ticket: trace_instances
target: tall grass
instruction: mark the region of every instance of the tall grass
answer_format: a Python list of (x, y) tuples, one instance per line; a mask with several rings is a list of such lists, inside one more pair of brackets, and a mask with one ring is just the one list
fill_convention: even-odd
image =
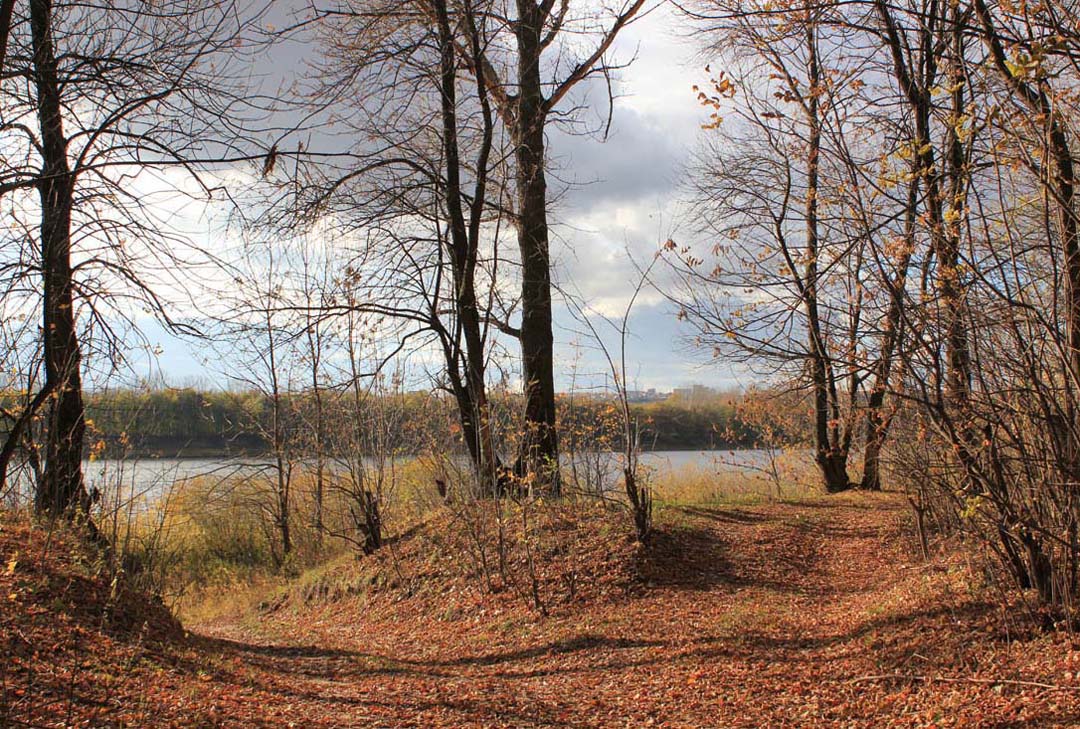
[[(343, 475), (329, 475), (323, 505), (324, 531), (315, 528), (315, 475), (305, 469), (293, 475), (290, 512), (292, 551), (282, 559), (272, 512), (275, 496), (273, 474), (262, 473), (196, 477), (177, 481), (148, 506), (120, 514), (120, 531), (129, 535), (125, 540), (131, 563), (139, 564), (145, 586), (159, 593), (172, 607), (188, 607), (226, 589), (235, 590), (247, 585), (276, 584), (317, 565), (352, 552), (352, 545), (343, 537), (354, 531)], [(389, 537), (413, 525), (438, 499), (434, 483), (438, 465), (423, 459), (410, 459), (395, 465), (393, 500), (386, 505), (385, 528)]]
[[(356, 528), (351, 522), (346, 488), (335, 482), (344, 475), (329, 475), (323, 505), (324, 532), (315, 529), (315, 475), (303, 469), (293, 476), (291, 514), (293, 549), (284, 561), (275, 553), (277, 534), (272, 517), (274, 486), (272, 474), (205, 476), (177, 481), (149, 506), (124, 512), (118, 518), (132, 562), (141, 565), (143, 585), (159, 593), (183, 619), (203, 620), (262, 601), (296, 576), (329, 563), (361, 556), (347, 535)], [(762, 472), (740, 471), (720, 462), (704, 462), (648, 475), (659, 506), (758, 503), (778, 499), (801, 500), (818, 494), (812, 466), (801, 452), (780, 455), (773, 473), (783, 474), (779, 492), (774, 478)], [(447, 505), (435, 481), (463, 482), (467, 477), (444, 459), (409, 458), (394, 465), (392, 498), (384, 504), (386, 538), (402, 534)], [(467, 508), (468, 500), (450, 505), (451, 512)], [(469, 499), (460, 489), (455, 492)]]
[(787, 501), (799, 501), (820, 495), (821, 491), (815, 478), (814, 464), (808, 460), (805, 452), (789, 451), (777, 455), (768, 469), (739, 467), (725, 462), (722, 456), (711, 462), (689, 464), (653, 477), (653, 486), (658, 505), (694, 505), (758, 503), (776, 500)]

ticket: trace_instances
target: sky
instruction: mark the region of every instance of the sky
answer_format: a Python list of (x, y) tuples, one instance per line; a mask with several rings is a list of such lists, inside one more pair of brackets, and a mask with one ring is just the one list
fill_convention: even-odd
[[(572, 136), (555, 130), (548, 136), (554, 188), (565, 182), (566, 190), (552, 212), (552, 253), (556, 286), (586, 302), (589, 309), (619, 319), (640, 278), (638, 268), (647, 265), (663, 240), (688, 237), (679, 182), (708, 114), (696, 101), (693, 85), (707, 80), (695, 44), (671, 9), (664, 5), (622, 31), (612, 55), (617, 61), (635, 60), (619, 73), (612, 125), (606, 141), (592, 136)], [(634, 305), (627, 344), (628, 380), (631, 388), (664, 390), (696, 383), (725, 388), (738, 384), (737, 373), (694, 348), (689, 331), (676, 318), (674, 308), (656, 289), (645, 288)], [(154, 354), (133, 351), (130, 358), (135, 375), (175, 385), (216, 385), (224, 382), (221, 356), (191, 341), (174, 337), (159, 323), (146, 321), (140, 324)], [(573, 370), (577, 372), (576, 385), (602, 383), (606, 368), (593, 336), (557, 297), (556, 304), (556, 388), (569, 389)], [(617, 334), (594, 315), (593, 324), (610, 346), (617, 346)], [(665, 273), (658, 267), (655, 277), (662, 282)]]

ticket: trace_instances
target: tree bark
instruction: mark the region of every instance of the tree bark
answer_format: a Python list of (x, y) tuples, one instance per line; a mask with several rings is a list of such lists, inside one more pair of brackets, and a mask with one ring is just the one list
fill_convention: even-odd
[(518, 209), (518, 234), (522, 272), (522, 310), (521, 341), (525, 387), (525, 406), (523, 439), (515, 470), (520, 477), (533, 476), (539, 488), (556, 495), (560, 490), (553, 362), (553, 327), (545, 162), (545, 132), (547, 105), (543, 93), (540, 67), (542, 22), (541, 9), (531, 0), (517, 0), (518, 20), (515, 27), (518, 50), (518, 76), (519, 86), (512, 133), (515, 148)]
[[(935, 48), (934, 29), (943, 21), (943, 17), (930, 17), (920, 32), (921, 60), (918, 79), (914, 78), (905, 58), (905, 45), (901, 40), (889, 7), (884, 0), (876, 0), (875, 4), (885, 32), (885, 40), (893, 57), (894, 75), (911, 109), (915, 125), (914, 145), (917, 167), (916, 176), (926, 187), (926, 216), (929, 222), (931, 244), (939, 262), (935, 284), (943, 314), (945, 334), (945, 404), (961, 413), (966, 409), (971, 379), (970, 355), (958, 263), (959, 257), (960, 215), (951, 225), (946, 222), (945, 204), (931, 131), (933, 102), (932, 91), (937, 82), (937, 52)], [(961, 201), (965, 184), (963, 149), (955, 125), (963, 114), (962, 93), (954, 73), (953, 107), (951, 111), (946, 154), (952, 185), (950, 204), (955, 205)], [(959, 34), (961, 27), (957, 25), (950, 48), (954, 56), (961, 51)], [(953, 58), (955, 72), (962, 58)]]
[(807, 22), (808, 74), (809, 87), (807, 92), (806, 111), (809, 134), (807, 154), (807, 187), (805, 203), (805, 214), (807, 259), (804, 276), (804, 302), (807, 316), (812, 386), (814, 396), (815, 458), (822, 475), (826, 492), (833, 493), (848, 489), (850, 485), (847, 472), (848, 450), (840, 433), (838, 399), (834, 374), (822, 331), (818, 303), (818, 259), (820, 243), (818, 217), (821, 139), (821, 123), (819, 113), (819, 95), (821, 91), (821, 70), (819, 65), (817, 49), (816, 24), (811, 20)]
[(37, 94), (37, 114), (40, 127), (43, 168), (38, 185), (41, 207), (41, 246), (44, 287), (43, 314), (43, 334), (46, 377), (44, 387), (53, 393), (47, 424), (45, 469), (35, 497), (36, 511), (53, 516), (71, 516), (89, 509), (89, 499), (83, 483), (82, 464), (85, 430), (85, 416), (80, 372), (81, 356), (75, 320), (71, 258), (71, 221), (74, 193), (74, 177), (70, 169), (64, 132), (57, 65), (52, 39), (52, 17), (50, 0), (31, 0), (30, 7), (34, 76)]
[(291, 490), (292, 464), (285, 451), (289, 447), (284, 420), (284, 400), (286, 396), (282, 389), (279, 377), (277, 343), (271, 298), (273, 287), (273, 266), (272, 262), (267, 281), (266, 298), (262, 304), (265, 308), (262, 313), (267, 337), (266, 362), (270, 384), (271, 410), (271, 429), (272, 447), (274, 456), (276, 511), (274, 515), (280, 538), (281, 556), (278, 566), (287, 559), (292, 550), (291, 519)]
[(15, 0), (0, 0), (0, 72), (4, 68), (7, 55), (7, 51), (10, 44), (10, 32), (14, 14), (14, 10)]
[[(476, 180), (472, 203), (467, 220), (461, 176), (461, 153), (458, 140), (457, 85), (458, 58), (446, 0), (433, 0), (440, 43), (440, 78), (443, 155), (446, 176), (445, 197), (449, 227), (447, 246), (453, 274), (455, 312), (457, 319), (457, 332), (445, 334), (445, 354), (465, 439), (481, 489), (486, 495), (494, 495), (500, 486), (502, 467), (495, 449), (486, 385), (486, 351), (483, 324), (476, 292), (476, 270), (478, 263), (481, 218), (484, 210), (488, 166), (494, 131), (492, 115), (484, 79), (477, 79), (477, 91), (483, 116), (483, 133), (475, 169)], [(470, 3), (465, 4), (464, 26), (469, 34), (470, 52), (479, 58), (481, 42)], [(465, 374), (462, 378), (459, 364), (463, 365)]]
[(876, 363), (872, 388), (867, 405), (866, 438), (863, 459), (863, 474), (860, 486), (862, 490), (878, 491), (882, 489), (880, 470), (880, 457), (886, 441), (891, 418), (886, 416), (884, 408), (892, 371), (892, 366), (900, 338), (900, 328), (903, 322), (904, 296), (908, 270), (915, 246), (915, 228), (918, 211), (919, 180), (917, 174), (909, 185), (906, 204), (904, 237), (905, 248), (898, 261), (896, 277), (888, 281), (890, 300), (884, 323), (879, 357)]

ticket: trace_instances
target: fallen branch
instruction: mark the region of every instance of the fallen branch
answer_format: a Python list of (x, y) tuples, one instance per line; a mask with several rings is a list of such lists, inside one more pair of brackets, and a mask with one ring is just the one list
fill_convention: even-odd
[(949, 683), (963, 683), (993, 685), (1010, 685), (1039, 688), (1062, 691), (1080, 691), (1080, 686), (1066, 686), (1030, 681), (1004, 679), (949, 677), (940, 677), (904, 674), (882, 674), (853, 678), (844, 683), (854, 684), (877, 681), (896, 680), (901, 680), (930, 683), (934, 682)]

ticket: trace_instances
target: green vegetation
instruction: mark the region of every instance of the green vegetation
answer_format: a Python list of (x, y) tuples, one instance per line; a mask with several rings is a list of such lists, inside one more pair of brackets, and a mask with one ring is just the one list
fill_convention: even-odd
[[(144, 390), (117, 389), (87, 395), (87, 413), (92, 426), (89, 439), (104, 442), (106, 454), (126, 453), (147, 456), (181, 456), (203, 457), (267, 453), (271, 398), (256, 391), (215, 391), (182, 388)], [(724, 395), (689, 403), (675, 396), (663, 401), (631, 404), (632, 417), (641, 425), (642, 447), (648, 450), (667, 450), (754, 447), (760, 440), (760, 428), (741, 419), (736, 397)], [(461, 449), (459, 432), (455, 432), (453, 402), (421, 391), (392, 395), (371, 396), (388, 399), (407, 427), (396, 434), (393, 450), (414, 453), (422, 443), (455, 443)], [(600, 397), (560, 395), (558, 415), (563, 427), (589, 431), (586, 440), (614, 449), (621, 434), (614, 401)], [(298, 431), (312, 406), (310, 395), (300, 393), (287, 396), (296, 415), (294, 423)], [(328, 421), (346, 422), (346, 406), (328, 398)], [(507, 395), (502, 398), (501, 408), (509, 412), (520, 405), (518, 396)]]

